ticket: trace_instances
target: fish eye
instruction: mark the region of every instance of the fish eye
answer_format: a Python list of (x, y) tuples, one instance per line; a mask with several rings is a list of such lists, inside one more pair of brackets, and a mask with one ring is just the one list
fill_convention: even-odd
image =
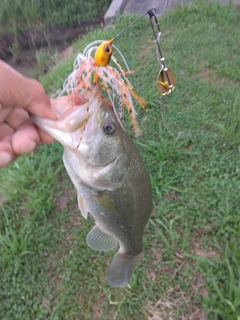
[(105, 133), (108, 134), (114, 134), (116, 130), (116, 129), (115, 125), (111, 124), (105, 124), (103, 127)]

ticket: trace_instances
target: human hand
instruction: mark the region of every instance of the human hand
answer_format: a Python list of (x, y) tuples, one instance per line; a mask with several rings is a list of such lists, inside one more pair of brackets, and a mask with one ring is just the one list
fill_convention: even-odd
[(20, 155), (28, 153), (34, 150), (39, 145), (40, 141), (47, 144), (53, 142), (53, 138), (40, 129), (36, 127), (30, 119), (28, 112), (38, 115), (45, 118), (56, 119), (56, 118), (51, 109), (51, 104), (49, 99), (46, 94), (44, 89), (41, 84), (37, 81), (23, 76), (8, 65), (0, 60), (0, 167), (4, 166), (12, 162)]

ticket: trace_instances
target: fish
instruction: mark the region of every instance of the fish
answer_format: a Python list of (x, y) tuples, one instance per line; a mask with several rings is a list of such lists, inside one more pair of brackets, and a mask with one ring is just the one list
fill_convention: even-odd
[[(113, 287), (122, 287), (128, 284), (134, 268), (143, 257), (143, 234), (153, 210), (151, 187), (149, 176), (139, 152), (131, 138), (121, 123), (114, 110), (97, 91), (89, 96), (89, 92), (82, 92), (78, 105), (68, 111), (65, 102), (69, 98), (65, 97), (52, 99), (52, 108), (55, 112), (59, 120), (45, 119), (35, 115), (30, 115), (33, 122), (61, 143), (64, 147), (63, 160), (66, 169), (77, 191), (78, 205), (83, 217), (87, 219), (89, 213), (96, 223), (87, 235), (86, 240), (87, 244), (91, 249), (99, 251), (111, 251), (119, 245), (119, 249), (115, 255), (109, 267), (107, 276), (108, 284)], [(84, 127), (84, 134), (79, 145), (79, 138)], [(88, 108), (88, 119), (86, 125), (86, 108)], [(96, 85), (92, 90), (97, 90)]]

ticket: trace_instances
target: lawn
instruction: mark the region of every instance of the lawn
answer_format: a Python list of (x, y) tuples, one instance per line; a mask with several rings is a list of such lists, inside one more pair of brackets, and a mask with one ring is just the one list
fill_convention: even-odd
[(93, 22), (103, 16), (110, 4), (112, 0), (93, 0), (89, 1), (79, 0), (67, 0), (63, 1), (59, 0), (13, 0), (1, 0), (0, 15), (0, 36), (13, 34), (15, 37), (27, 30), (35, 31), (36, 30), (43, 30), (53, 26), (70, 27), (84, 24), (85, 23)]
[[(104, 253), (92, 251), (86, 244), (85, 238), (93, 223), (92, 219), (84, 220), (77, 207), (76, 193), (64, 169), (62, 162), (62, 148), (57, 142), (49, 146), (43, 145), (34, 153), (20, 158), (13, 164), (0, 170), (0, 273), (0, 320), (81, 320), (85, 319), (116, 320), (131, 319), (162, 320), (178, 319), (185, 320), (238, 320), (240, 316), (240, 93), (240, 34), (239, 30), (240, 12), (236, 7), (230, 6), (223, 7), (213, 2), (197, 1), (188, 6), (180, 6), (160, 18), (162, 35), (160, 44), (167, 64), (176, 74), (176, 88), (171, 96), (160, 98), (156, 88), (156, 83), (159, 67), (155, 54), (155, 46), (152, 31), (147, 18), (143, 19), (116, 39), (115, 43), (124, 55), (130, 67), (135, 73), (128, 76), (138, 94), (149, 102), (148, 113), (136, 106), (142, 134), (139, 138), (133, 137), (147, 167), (152, 182), (153, 200), (159, 214), (150, 220), (144, 239), (145, 256), (141, 263), (134, 271), (129, 287), (118, 289), (110, 288), (106, 280), (107, 268), (115, 252)], [(109, 39), (137, 17), (122, 16), (110, 28), (93, 30), (74, 44), (67, 58), (63, 59), (41, 80), (49, 94), (60, 88), (63, 81), (72, 69), (74, 57), (90, 42), (99, 39)], [(128, 131), (132, 134), (130, 125)]]

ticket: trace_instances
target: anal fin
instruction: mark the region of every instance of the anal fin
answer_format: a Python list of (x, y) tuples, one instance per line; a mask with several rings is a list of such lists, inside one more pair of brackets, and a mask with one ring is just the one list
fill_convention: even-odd
[(78, 206), (82, 214), (82, 215), (86, 220), (88, 216), (88, 210), (85, 204), (84, 200), (81, 195), (78, 194)]
[(94, 250), (101, 251), (107, 251), (111, 250), (117, 246), (118, 242), (117, 240), (110, 235), (107, 234), (98, 228), (99, 227), (95, 225), (91, 231), (88, 234), (86, 238), (87, 245), (92, 249)]

